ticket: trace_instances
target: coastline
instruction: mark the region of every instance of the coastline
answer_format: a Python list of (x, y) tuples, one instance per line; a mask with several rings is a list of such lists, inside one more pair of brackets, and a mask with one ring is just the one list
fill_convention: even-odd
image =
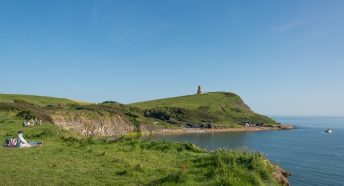
[[(148, 132), (150, 134), (179, 134), (198, 133), (212, 133), (231, 132), (256, 132), (263, 131), (282, 130), (290, 130), (295, 129), (295, 127), (291, 125), (280, 125), (282, 126), (274, 127), (251, 127), (231, 128), (217, 128), (209, 129), (191, 128), (187, 128), (167, 129), (159, 129)], [(148, 133), (144, 132), (142, 133), (146, 133), (147, 134)]]

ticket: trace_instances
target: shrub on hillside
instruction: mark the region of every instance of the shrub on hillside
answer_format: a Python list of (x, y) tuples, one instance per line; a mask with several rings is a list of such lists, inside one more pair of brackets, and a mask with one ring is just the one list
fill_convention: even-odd
[(110, 100), (109, 101), (105, 101), (100, 104), (118, 104), (118, 102)]
[(192, 117), (192, 112), (188, 110), (174, 107), (158, 107), (156, 108), (144, 111), (144, 116), (147, 117), (158, 119), (165, 121), (169, 123), (178, 123), (178, 121), (186, 121)]
[(147, 117), (152, 118), (159, 119), (171, 124), (185, 123), (189, 122), (200, 123), (211, 123), (219, 120), (218, 119), (214, 114), (213, 114), (208, 111), (209, 107), (204, 106), (206, 107), (201, 107), (195, 110), (190, 110), (174, 107), (157, 107), (153, 109), (147, 110), (144, 111), (144, 116)]
[(26, 120), (37, 119), (37, 116), (33, 113), (30, 111), (22, 111), (18, 113), (17, 116), (22, 118)]

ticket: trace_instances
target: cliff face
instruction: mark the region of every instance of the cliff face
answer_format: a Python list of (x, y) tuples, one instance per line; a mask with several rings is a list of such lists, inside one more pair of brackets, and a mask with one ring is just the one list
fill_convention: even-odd
[(66, 129), (70, 129), (78, 132), (86, 136), (111, 136), (124, 134), (135, 131), (135, 127), (132, 123), (122, 116), (118, 115), (96, 115), (95, 113), (87, 112), (74, 112), (58, 111), (60, 112), (55, 112), (51, 114), (51, 116), (53, 123)]

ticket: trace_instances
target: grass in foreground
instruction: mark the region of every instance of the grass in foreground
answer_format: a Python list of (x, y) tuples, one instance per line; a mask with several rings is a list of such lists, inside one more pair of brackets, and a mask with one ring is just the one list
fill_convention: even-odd
[(44, 146), (26, 149), (10, 148), (0, 148), (0, 180), (1, 185), (98, 185), (246, 185), (278, 185), (272, 176), (272, 170), (261, 155), (246, 152), (221, 150), (211, 152), (200, 149), (192, 144), (182, 143), (172, 143), (160, 141), (141, 140), (136, 138), (121, 138), (115, 142), (109, 142), (99, 139), (85, 139), (74, 133), (60, 129), (54, 125), (47, 123), (41, 126), (22, 129), (21, 124), (22, 120), (16, 118), (14, 112), (0, 112), (0, 139), (4, 141), (5, 137), (14, 136), (18, 130), (23, 130), (25, 137), (29, 140), (44, 140)]

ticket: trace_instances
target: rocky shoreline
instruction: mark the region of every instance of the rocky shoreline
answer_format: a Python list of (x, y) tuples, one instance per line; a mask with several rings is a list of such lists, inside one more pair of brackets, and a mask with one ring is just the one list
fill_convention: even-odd
[(291, 125), (279, 125), (281, 126), (273, 127), (250, 127), (230, 128), (213, 128), (209, 129), (205, 128), (188, 128), (168, 129), (157, 129), (149, 132), (149, 133), (154, 134), (175, 134), (194, 133), (210, 133), (229, 132), (255, 132), (262, 131), (281, 130), (290, 130), (295, 129), (295, 127)]
[(273, 171), (274, 169), (273, 175), (276, 180), (280, 185), (285, 186), (289, 186), (290, 184), (288, 178), (291, 174), (280, 167), (276, 165), (272, 165)]

